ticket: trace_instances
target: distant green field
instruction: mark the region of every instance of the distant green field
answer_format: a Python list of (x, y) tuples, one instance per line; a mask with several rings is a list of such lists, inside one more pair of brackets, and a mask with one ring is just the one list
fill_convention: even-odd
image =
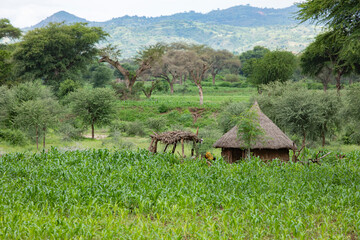
[(283, 164), (276, 161), (268, 165), (257, 159), (230, 165), (219, 160), (208, 166), (204, 161), (183, 160), (171, 155), (153, 155), (146, 151), (124, 151), (94, 150), (65, 152), (52, 149), (48, 153), (30, 154), (16, 153), (0, 157), (0, 239), (197, 239), (358, 239), (360, 235), (360, 196), (359, 151), (354, 151), (339, 159), (335, 152), (323, 160), (321, 167), (315, 164), (305, 165), (298, 163)]

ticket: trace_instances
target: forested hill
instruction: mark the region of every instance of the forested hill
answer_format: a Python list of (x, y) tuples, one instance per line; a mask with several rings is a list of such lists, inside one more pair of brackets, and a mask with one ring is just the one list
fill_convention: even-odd
[(85, 19), (73, 15), (64, 11), (58, 12), (26, 30), (44, 26), (50, 22), (64, 22), (68, 23), (81, 22), (86, 22), (93, 26), (102, 26), (110, 35), (109, 42), (116, 44), (122, 49), (123, 57), (132, 57), (141, 47), (158, 42), (167, 42), (182, 41), (201, 44), (206, 44), (216, 49), (227, 49), (231, 51), (240, 53), (249, 49), (257, 45), (262, 45), (272, 49), (284, 49), (295, 52), (299, 52), (307, 46), (316, 34), (314, 26), (303, 24), (299, 25), (293, 17), (298, 8), (295, 5), (284, 9), (258, 8), (249, 6), (236, 6), (223, 10), (215, 10), (206, 14), (198, 13), (191, 11), (168, 16), (152, 17), (125, 16), (113, 19), (103, 22), (91, 22)]

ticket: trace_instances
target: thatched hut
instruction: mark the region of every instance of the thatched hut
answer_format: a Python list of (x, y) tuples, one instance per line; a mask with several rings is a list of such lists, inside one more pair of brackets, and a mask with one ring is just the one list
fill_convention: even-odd
[[(274, 159), (278, 158), (284, 161), (289, 161), (289, 149), (295, 150), (296, 146), (293, 141), (290, 140), (281, 129), (274, 124), (261, 110), (257, 102), (256, 101), (252, 107), (256, 112), (258, 114), (260, 127), (264, 130), (264, 134), (259, 139), (256, 144), (251, 147), (251, 152), (254, 156), (258, 156), (265, 161)], [(246, 158), (247, 151), (244, 142), (238, 136), (238, 128), (239, 127), (235, 126), (228, 132), (219, 139), (212, 147), (218, 148), (222, 148), (222, 155), (230, 164), (238, 160)]]

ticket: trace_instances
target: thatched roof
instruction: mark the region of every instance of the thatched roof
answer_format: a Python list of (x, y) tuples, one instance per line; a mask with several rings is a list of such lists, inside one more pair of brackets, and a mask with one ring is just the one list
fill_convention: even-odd
[(174, 144), (178, 142), (182, 139), (185, 141), (189, 141), (194, 142), (192, 141), (199, 142), (201, 141), (200, 137), (199, 139), (196, 134), (190, 132), (180, 131), (171, 131), (169, 132), (165, 132), (161, 134), (159, 134), (155, 133), (154, 135), (150, 135), (151, 138), (161, 142), (165, 144)]
[[(287, 137), (283, 131), (278, 127), (261, 111), (259, 106), (257, 102), (255, 102), (251, 109), (255, 109), (258, 114), (260, 127), (263, 129), (265, 134), (261, 136), (259, 140), (251, 149), (281, 149), (285, 148), (290, 149), (296, 148), (296, 145)], [(238, 130), (238, 126), (235, 126), (218, 140), (212, 147), (219, 148), (239, 148), (243, 149), (246, 148), (244, 142), (239, 138), (237, 134)]]

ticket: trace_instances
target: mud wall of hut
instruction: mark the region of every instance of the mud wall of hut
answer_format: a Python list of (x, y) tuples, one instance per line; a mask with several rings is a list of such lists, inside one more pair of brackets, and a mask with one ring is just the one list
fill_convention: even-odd
[[(272, 149), (255, 149), (251, 150), (252, 155), (260, 157), (262, 160), (267, 161), (277, 158), (283, 161), (289, 161), (289, 150), (287, 149), (278, 149), (276, 150)], [(233, 163), (239, 160), (246, 158), (246, 150), (231, 148), (222, 148), (222, 152), (221, 154), (224, 159), (229, 163)]]

